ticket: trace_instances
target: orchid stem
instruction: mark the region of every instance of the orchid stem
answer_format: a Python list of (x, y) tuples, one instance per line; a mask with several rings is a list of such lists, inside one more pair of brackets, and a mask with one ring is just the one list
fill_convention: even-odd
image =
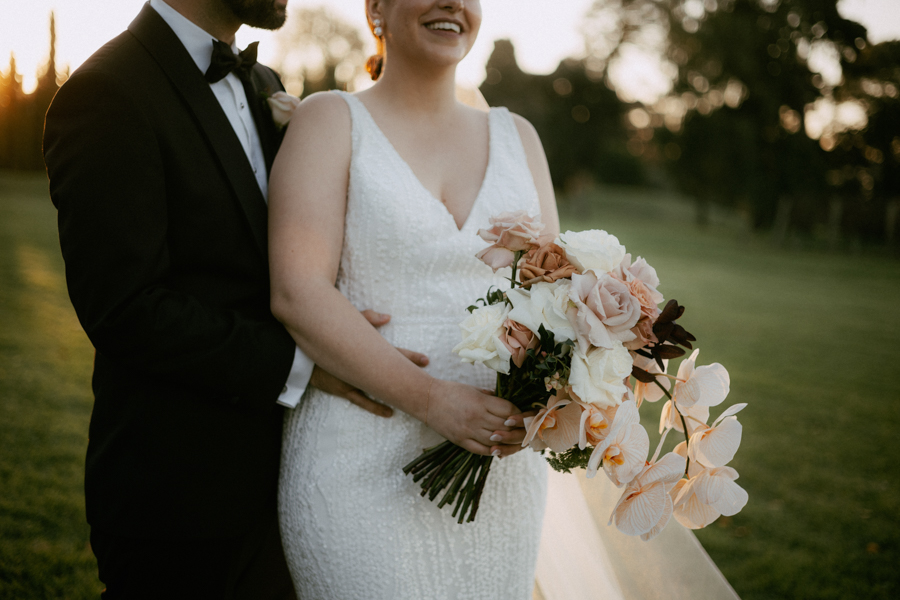
[(689, 436), (684, 416), (681, 412), (677, 405), (673, 401), (673, 405), (681, 420), (684, 432), (685, 437), (686, 449), (686, 462), (685, 475), (688, 476), (688, 472), (690, 464), (690, 459), (687, 455), (687, 451), (689, 450)]
[(658, 386), (669, 400), (673, 400), (672, 396), (667, 389), (663, 386), (662, 385), (656, 377), (660, 375), (667, 375), (665, 374), (653, 374), (655, 375), (654, 379), (654, 383)]

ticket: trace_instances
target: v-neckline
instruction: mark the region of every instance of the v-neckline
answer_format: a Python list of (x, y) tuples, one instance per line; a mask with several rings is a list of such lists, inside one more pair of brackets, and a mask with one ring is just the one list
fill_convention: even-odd
[(481, 185), (462, 225), (457, 225), (456, 218), (443, 201), (435, 196), (423, 183), (409, 164), (396, 149), (391, 141), (377, 123), (365, 105), (359, 98), (348, 93), (346, 94), (357, 102), (378, 133), (396, 157), (404, 166), (421, 189), (441, 208), (452, 224), (457, 233), (464, 231), (469, 223), (483, 195), (493, 168), (494, 143), (493, 108), (488, 113), (488, 160)]

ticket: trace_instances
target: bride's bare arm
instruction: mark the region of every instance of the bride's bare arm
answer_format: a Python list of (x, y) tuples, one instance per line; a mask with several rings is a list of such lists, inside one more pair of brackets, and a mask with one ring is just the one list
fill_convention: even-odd
[[(335, 287), (343, 241), (351, 146), (351, 121), (348, 105), (335, 94), (320, 94), (309, 97), (296, 109), (271, 174), (269, 191), (269, 239), (273, 313), (293, 336), (297, 344), (320, 367), (344, 381), (417, 418), (454, 443), (477, 454), (491, 454), (492, 436), (512, 429), (503, 423), (517, 411), (510, 402), (485, 394), (471, 386), (435, 379), (420, 369), (386, 341)], [(502, 448), (503, 455), (511, 454), (515, 448)]]

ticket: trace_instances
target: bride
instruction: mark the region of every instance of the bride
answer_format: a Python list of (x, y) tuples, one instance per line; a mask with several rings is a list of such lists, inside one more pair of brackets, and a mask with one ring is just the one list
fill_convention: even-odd
[[(269, 207), (273, 313), (284, 323), (302, 349), (324, 369), (399, 410), (392, 419), (382, 419), (312, 388), (286, 421), (278, 505), (284, 546), (299, 597), (308, 600), (470, 598), (526, 600), (531, 597), (546, 493), (547, 469), (542, 457), (530, 452), (516, 453), (523, 438), (522, 416), (512, 404), (483, 391), (494, 386), (494, 372), (462, 363), (451, 350), (458, 340), (465, 307), (502, 280), (474, 256), (486, 244), (475, 234), (496, 213), (519, 210), (542, 215), (548, 236), (558, 234), (558, 220), (548, 166), (536, 132), (525, 120), (502, 109), (479, 111), (455, 101), (455, 69), (476, 40), (482, 15), (479, 0), (367, 0), (365, 9), (382, 53), (370, 65), (376, 85), (359, 94), (331, 93), (313, 95), (298, 106), (272, 172)], [(475, 523), (459, 525), (450, 513), (419, 496), (419, 486), (401, 472), (403, 465), (443, 438), (477, 454), (501, 457), (493, 466)], [(370, 308), (393, 315), (392, 321), (377, 333), (356, 309)], [(394, 349), (396, 345), (426, 354), (432, 362), (423, 372)]]

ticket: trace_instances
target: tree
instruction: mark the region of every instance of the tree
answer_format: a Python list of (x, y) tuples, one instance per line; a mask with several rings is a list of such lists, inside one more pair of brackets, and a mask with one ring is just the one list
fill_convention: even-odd
[(626, 151), (625, 113), (627, 109), (605, 83), (603, 76), (589, 71), (584, 60), (568, 59), (561, 62), (555, 72), (549, 75), (534, 75), (523, 72), (518, 65), (512, 43), (507, 40), (498, 40), (487, 64), (487, 77), (480, 89), (491, 106), (504, 106), (528, 119), (536, 128), (542, 140), (555, 186), (572, 192), (586, 181), (598, 180), (607, 183), (637, 184), (644, 180), (640, 161)]
[(325, 8), (298, 9), (286, 26), (277, 34), (278, 59), (273, 66), (281, 75), (286, 88), (290, 93), (304, 97), (316, 92), (337, 89), (352, 91), (358, 78), (363, 76), (366, 57), (366, 44), (357, 29), (336, 17)]
[(808, 66), (811, 54), (832, 51), (845, 67), (855, 56), (857, 40), (866, 41), (865, 28), (841, 17), (836, 9), (836, 0), (619, 0), (614, 4), (598, 1), (592, 12), (594, 20), (607, 23), (607, 42), (589, 45), (602, 61), (613, 64), (628, 46), (638, 46), (657, 53), (674, 75), (672, 91), (652, 108), (662, 116), (669, 131), (658, 136), (674, 180), (681, 189), (697, 198), (700, 220), (713, 201), (746, 211), (757, 228), (775, 227), (776, 238), (784, 239), (789, 228), (809, 230), (828, 212), (829, 194), (825, 179), (829, 160), (820, 146), (805, 133), (804, 119), (807, 108), (831, 91), (826, 80)]

